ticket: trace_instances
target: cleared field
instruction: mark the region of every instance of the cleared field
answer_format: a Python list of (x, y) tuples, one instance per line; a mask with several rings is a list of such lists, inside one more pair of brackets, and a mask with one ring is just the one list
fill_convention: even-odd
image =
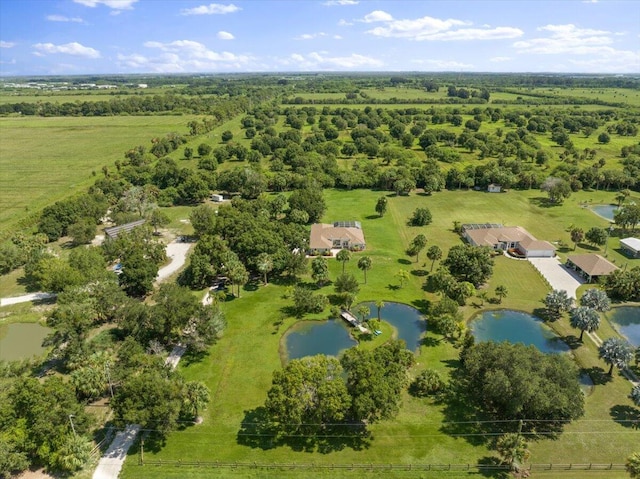
[[(203, 424), (172, 433), (162, 447), (145, 442), (146, 460), (229, 461), (268, 463), (343, 464), (476, 463), (494, 455), (490, 448), (492, 436), (473, 436), (465, 424), (444, 424), (456, 420), (456, 412), (441, 404), (403, 394), (403, 406), (397, 419), (371, 425), (372, 441), (362, 443), (326, 437), (316, 446), (302, 438), (291, 438), (281, 443), (268, 436), (254, 435), (253, 424), (264, 420), (261, 411), (273, 371), (280, 368), (281, 336), (295, 321), (284, 314), (282, 308), (291, 303), (289, 285), (272, 283), (255, 289), (248, 287), (241, 297), (223, 304), (229, 325), (225, 335), (201, 362), (179, 365), (187, 380), (204, 380), (212, 391), (211, 403), (205, 413)], [(536, 192), (514, 192), (498, 195), (476, 192), (441, 192), (429, 197), (414, 194), (407, 197), (389, 196), (389, 212), (380, 219), (374, 212), (375, 201), (384, 191), (325, 191), (328, 208), (323, 220), (361, 220), (367, 241), (367, 252), (355, 254), (345, 268), (362, 281), (362, 274), (356, 267), (358, 257), (363, 254), (371, 256), (373, 265), (366, 285), (361, 282), (357, 301), (377, 300), (405, 302), (421, 309), (438, 297), (421, 289), (431, 266), (405, 256), (404, 249), (417, 233), (424, 233), (431, 244), (439, 244), (445, 251), (461, 240), (451, 229), (453, 221), (494, 221), (524, 226), (540, 238), (552, 240), (564, 238), (567, 221), (586, 226), (602, 224), (600, 218), (578, 205), (588, 198), (583, 194), (575, 194), (564, 206), (545, 209), (536, 204)], [(594, 393), (587, 397), (585, 418), (571, 425), (556, 439), (537, 439), (530, 444), (533, 462), (594, 463), (623, 462), (638, 432), (621, 424), (617, 411), (632, 404), (626, 397), (631, 387), (626, 380), (615, 374), (611, 381), (596, 386)], [(496, 284), (506, 284), (511, 292), (500, 307), (533, 311), (541, 306), (547, 287), (528, 263), (498, 257), (494, 276), (488, 286), (491, 296)], [(438, 369), (446, 376), (455, 367), (459, 349), (428, 332), (425, 344), (420, 348), (413, 374), (427, 367)], [(329, 477), (329, 473), (297, 471), (232, 471), (180, 466), (182, 477), (271, 477)], [(123, 478), (177, 477), (177, 466), (137, 466), (138, 448), (133, 448), (124, 469)], [(587, 341), (572, 352), (581, 368), (604, 368), (593, 345)], [(422, 229), (407, 226), (407, 219), (417, 206), (429, 206), (435, 221)], [(341, 470), (331, 472), (331, 477), (375, 477), (375, 473)], [(552, 326), (563, 336), (576, 334), (564, 319)], [(395, 276), (401, 268), (411, 272), (409, 282), (401, 289)], [(334, 280), (342, 267), (336, 260), (330, 260), (330, 277)], [(468, 319), (481, 309), (470, 304), (464, 311)], [(447, 477), (469, 477), (470, 473), (447, 473)], [(393, 477), (416, 477), (416, 473), (405, 475), (388, 472)], [(319, 290), (330, 295), (333, 290), (329, 284)], [(594, 473), (588, 477), (607, 477), (605, 473)]]
[(15, 118), (0, 118), (0, 231), (12, 230), (18, 221), (52, 203), (88, 187), (92, 183), (94, 173), (100, 176), (102, 165), (113, 166), (116, 160), (121, 160), (125, 151), (137, 145), (149, 146), (151, 138), (173, 131), (187, 134), (187, 123), (194, 117), (182, 116), (124, 117), (120, 117), (50, 118), (31, 117)]

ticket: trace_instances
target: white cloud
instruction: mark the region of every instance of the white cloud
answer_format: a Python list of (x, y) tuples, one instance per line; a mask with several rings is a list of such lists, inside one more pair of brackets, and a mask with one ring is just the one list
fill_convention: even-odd
[(415, 19), (392, 20), (390, 15), (388, 19), (376, 12), (364, 17), (365, 22), (379, 21), (385, 23), (366, 32), (378, 37), (393, 38), (404, 38), (419, 41), (452, 41), (475, 40), (490, 40), (516, 38), (523, 35), (523, 31), (519, 28), (509, 27), (495, 27), (471, 28), (471, 22), (455, 19), (449, 19), (445, 20), (427, 16)]
[(475, 66), (471, 64), (467, 64), (452, 60), (435, 60), (432, 59), (428, 60), (413, 60), (412, 63), (423, 65), (427, 65), (441, 71), (448, 70), (458, 70), (469, 69)]
[(350, 26), (354, 24), (353, 22), (348, 22), (348, 21), (344, 19), (340, 19), (338, 23), (338, 26)]
[(375, 10), (365, 16), (361, 21), (365, 23), (382, 22), (389, 22), (393, 20), (392, 16), (386, 12), (379, 10)]
[(14, 42), (0, 41), (0, 48), (11, 48), (15, 46), (16, 45)]
[(233, 13), (237, 11), (241, 10), (241, 8), (233, 4), (226, 5), (214, 3), (207, 5), (203, 5), (196, 7), (187, 9), (183, 9), (181, 12), (182, 15), (203, 15), (224, 14)]
[(224, 31), (220, 31), (217, 33), (217, 37), (222, 40), (232, 40), (235, 38), (234, 35), (228, 32)]
[(344, 38), (340, 35), (336, 34), (337, 35), (333, 35), (333, 39), (337, 40), (341, 40)]
[(600, 30), (584, 29), (579, 28), (572, 24), (564, 25), (548, 25), (538, 28), (539, 31), (544, 31), (551, 32), (550, 36), (515, 42), (513, 46), (521, 52), (543, 54), (594, 54), (600, 51), (604, 53), (603, 47), (610, 45), (613, 41), (610, 36), (610, 32)]
[(326, 36), (327, 34), (323, 32), (316, 32), (318, 33), (304, 34), (303, 34), (297, 37), (295, 37), (295, 39), (300, 40), (309, 40), (317, 38)]
[(77, 42), (73, 42), (65, 44), (57, 45), (51, 43), (39, 43), (32, 45), (36, 50), (35, 54), (38, 56), (42, 56), (45, 54), (53, 54), (60, 53), (94, 59), (100, 58), (100, 52), (93, 48), (84, 46)]
[(84, 19), (77, 17), (68, 17), (60, 15), (52, 14), (53, 15), (49, 15), (45, 18), (49, 21), (56, 22), (67, 22), (80, 23), (84, 23)]
[(296, 54), (290, 55), (287, 59), (281, 62), (286, 65), (290, 65), (293, 63), (299, 68), (305, 70), (331, 70), (340, 69), (347, 70), (354, 69), (379, 68), (385, 64), (381, 61), (371, 57), (358, 54), (353, 54), (346, 56), (330, 56), (325, 52), (312, 52), (306, 55)]
[(245, 55), (238, 55), (228, 52), (214, 52), (201, 43), (189, 40), (178, 40), (168, 43), (149, 41), (143, 44), (147, 48), (159, 50), (159, 54), (155, 56), (147, 56), (136, 53), (129, 55), (118, 54), (117, 60), (120, 66), (135, 71), (148, 71), (162, 73), (203, 72), (221, 70), (238, 70), (245, 69), (251, 58)]
[(72, 0), (75, 2), (92, 8), (97, 6), (101, 4), (113, 9), (118, 10), (128, 10), (134, 8), (131, 6), (139, 0)]
[(328, 6), (343, 6), (352, 5), (356, 5), (360, 2), (357, 0), (327, 0), (327, 1), (323, 3), (323, 5)]
[(512, 60), (512, 57), (498, 56), (497, 57), (493, 57), (488, 60), (495, 63), (503, 62), (506, 62)]

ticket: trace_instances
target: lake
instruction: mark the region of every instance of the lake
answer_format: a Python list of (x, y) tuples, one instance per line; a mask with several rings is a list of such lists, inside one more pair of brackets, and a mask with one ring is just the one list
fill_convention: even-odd
[(627, 306), (614, 308), (606, 314), (617, 331), (629, 341), (629, 343), (636, 347), (640, 346), (640, 307), (636, 306)]
[(541, 319), (524, 312), (511, 310), (501, 310), (497, 311), (487, 311), (480, 314), (478, 318), (471, 321), (470, 328), (476, 340), (480, 342), (489, 341), (519, 343), (527, 345), (533, 345), (544, 353), (557, 353), (569, 351), (568, 345), (546, 326)]
[[(407, 349), (416, 352), (421, 344), (422, 336), (426, 330), (426, 322), (418, 309), (402, 303), (387, 302), (381, 309), (381, 319), (395, 327), (397, 334), (397, 338), (405, 341)], [(367, 319), (377, 318), (377, 308), (374, 302), (362, 303), (369, 308), (371, 313)], [(352, 310), (357, 312), (357, 306)]]
[(344, 350), (356, 345), (358, 342), (351, 337), (348, 325), (341, 319), (330, 319), (326, 321), (300, 321), (293, 326), (287, 333), (285, 340), (288, 360), (320, 354), (331, 356), (337, 356)]
[(610, 221), (614, 221), (614, 214), (618, 208), (617, 206), (613, 205), (596, 205), (589, 208), (598, 215)]

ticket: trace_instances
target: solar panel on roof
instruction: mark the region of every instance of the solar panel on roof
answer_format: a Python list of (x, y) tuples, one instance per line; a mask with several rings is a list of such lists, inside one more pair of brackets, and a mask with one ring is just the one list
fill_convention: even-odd
[(333, 223), (334, 228), (335, 227), (349, 227), (361, 229), (361, 223), (357, 221), (337, 221)]

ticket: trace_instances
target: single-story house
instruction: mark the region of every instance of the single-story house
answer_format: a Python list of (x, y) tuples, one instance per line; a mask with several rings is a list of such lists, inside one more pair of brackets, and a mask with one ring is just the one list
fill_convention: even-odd
[(628, 237), (630, 238), (620, 239), (620, 247), (633, 258), (640, 258), (640, 238)]
[(335, 248), (355, 250), (359, 251), (365, 249), (366, 244), (360, 222), (354, 221), (348, 221), (346, 222), (335, 222), (332, 224), (325, 224), (317, 223), (312, 225), (309, 244), (309, 251), (313, 254), (321, 254)]
[(225, 199), (224, 198), (222, 194), (212, 194), (211, 196), (211, 200), (215, 202), (221, 202)]
[(493, 184), (489, 184), (487, 190), (490, 193), (500, 193), (501, 191), (501, 185), (495, 184), (491, 183)]
[(576, 255), (568, 256), (566, 263), (566, 266), (576, 271), (588, 281), (589, 283), (598, 281), (599, 278), (607, 276), (619, 268), (609, 261), (600, 255), (596, 254), (583, 254), (581, 255)]
[(145, 219), (141, 219), (136, 221), (113, 227), (105, 228), (105, 238), (110, 239), (114, 239), (122, 232), (128, 232), (144, 224), (146, 221)]
[(555, 247), (550, 243), (546, 241), (538, 240), (534, 237), (525, 229), (519, 226), (507, 227), (497, 224), (466, 224), (462, 226), (463, 235), (470, 244), (476, 246), (487, 246), (495, 250), (513, 250), (523, 257), (555, 257)]

